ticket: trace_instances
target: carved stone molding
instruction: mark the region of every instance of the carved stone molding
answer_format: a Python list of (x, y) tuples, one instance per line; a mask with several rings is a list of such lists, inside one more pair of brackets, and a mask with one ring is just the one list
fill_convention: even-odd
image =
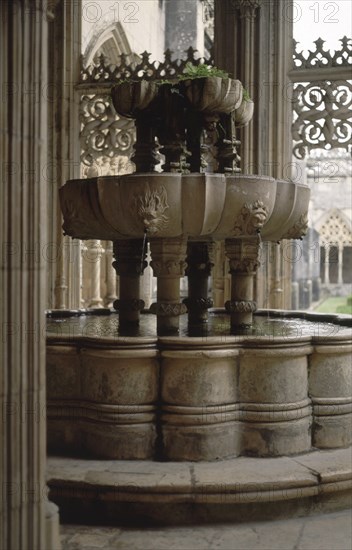
[(285, 234), (282, 238), (285, 239), (299, 239), (306, 235), (308, 231), (308, 212), (305, 212), (297, 221)]
[(132, 214), (136, 215), (142, 224), (145, 231), (150, 235), (154, 236), (169, 224), (169, 218), (165, 213), (169, 206), (167, 200), (167, 193), (164, 186), (151, 190), (148, 184), (144, 195), (136, 194), (128, 207)]
[(191, 310), (189, 309), (200, 311), (206, 310), (213, 307), (213, 300), (209, 298), (185, 298), (183, 301), (187, 308), (187, 310)]
[(161, 302), (157, 302), (152, 304), (150, 308), (150, 312), (157, 315), (159, 317), (177, 317), (187, 312), (187, 306), (183, 303), (175, 303)]
[(236, 300), (230, 300), (232, 301), (227, 301), (225, 304), (225, 308), (228, 313), (236, 312), (243, 313), (254, 313), (257, 309), (257, 305), (255, 301), (245, 300), (240, 301)]
[(234, 226), (234, 236), (247, 235), (253, 235), (257, 232), (258, 233), (264, 225), (268, 217), (268, 209), (262, 201), (258, 200), (253, 203), (245, 203), (241, 210), (241, 213)]

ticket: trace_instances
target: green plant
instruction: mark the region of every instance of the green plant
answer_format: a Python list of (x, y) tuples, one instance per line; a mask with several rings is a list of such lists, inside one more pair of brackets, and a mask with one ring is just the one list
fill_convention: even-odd
[(243, 99), (248, 102), (251, 101), (251, 98), (248, 91), (244, 88), (243, 89)]
[(186, 65), (182, 75), (181, 74), (180, 80), (200, 78), (211, 77), (220, 77), (225, 79), (229, 79), (229, 74), (225, 71), (214, 66), (204, 64), (194, 65), (190, 62), (186, 64)]

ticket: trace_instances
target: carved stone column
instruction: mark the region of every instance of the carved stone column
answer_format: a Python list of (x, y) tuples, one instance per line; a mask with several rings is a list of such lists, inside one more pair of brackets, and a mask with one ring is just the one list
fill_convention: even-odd
[(259, 264), (259, 243), (257, 239), (249, 238), (242, 239), (229, 239), (225, 241), (225, 252), (230, 261), (231, 284), (231, 300), (226, 302), (225, 305), (227, 312), (231, 314), (231, 329), (234, 330), (243, 327), (251, 326), (253, 315), (257, 307), (253, 299), (253, 278)]
[(186, 265), (186, 255), (187, 249), (186, 240), (179, 238), (164, 238), (150, 241), (152, 262), (151, 263), (154, 274), (157, 278), (157, 302), (151, 305), (151, 311), (157, 315), (157, 331), (158, 335), (177, 333), (179, 329), (179, 316), (187, 311), (186, 305), (180, 302), (180, 278), (184, 276)]
[(22, 1), (14, 0), (10, 2), (0, 2), (0, 45), (2, 62), (0, 66), (0, 102), (2, 106), (0, 110), (0, 147), (1, 169), (0, 202), (0, 285), (3, 301), (0, 311), (0, 324), (2, 331), (0, 351), (0, 475), (1, 493), (0, 516), (0, 548), (5, 550), (57, 550), (60, 546), (58, 531), (58, 508), (47, 501), (46, 472), (46, 406), (45, 383), (45, 322), (47, 266), (44, 252), (48, 244), (47, 223), (47, 198), (48, 184), (43, 177), (48, 163), (48, 99), (45, 94), (49, 84), (48, 73), (48, 3), (43, 0)]
[(338, 284), (343, 284), (343, 248), (344, 248), (342, 243), (338, 243)]
[(103, 300), (101, 294), (101, 286), (100, 282), (101, 268), (101, 260), (104, 251), (99, 240), (88, 240), (87, 243), (87, 257), (89, 258), (90, 266), (91, 290), (90, 294), (89, 307), (92, 308), (103, 308)]
[(188, 322), (189, 326), (200, 325), (208, 322), (208, 308), (212, 307), (213, 303), (208, 296), (208, 282), (214, 262), (214, 242), (189, 242), (187, 249), (187, 264), (186, 275), (188, 278), (188, 296), (184, 301), (188, 310)]
[(114, 308), (119, 311), (119, 324), (121, 328), (128, 328), (138, 325), (140, 320), (140, 312), (144, 307), (144, 302), (140, 298), (140, 277), (144, 270), (147, 264), (145, 260), (146, 255), (143, 246), (143, 240), (139, 239), (137, 240), (121, 240), (113, 242), (113, 253), (116, 261), (112, 264), (119, 276), (119, 282), (120, 288), (119, 299), (114, 302)]
[[(254, 113), (252, 121), (237, 133), (242, 145), (240, 151), (242, 172), (248, 174), (253, 173), (267, 175), (281, 179), (290, 179), (290, 168), (292, 164), (292, 139), (290, 129), (292, 122), (292, 100), (290, 90), (291, 83), (288, 75), (293, 63), (292, 47), (293, 15), (294, 3), (290, 0), (271, 1), (263, 0), (214, 0), (215, 8), (215, 21), (214, 60), (216, 65), (234, 75), (243, 83), (254, 103)], [(289, 283), (283, 285), (282, 304), (285, 308), (289, 307), (291, 291)], [(268, 300), (267, 307), (273, 307), (272, 292), (268, 298), (266, 292), (257, 292), (260, 308)], [(258, 288), (267, 288), (270, 284), (269, 270), (262, 269), (258, 275), (265, 280), (258, 283)], [(283, 267), (284, 273), (289, 276), (290, 265), (286, 262)], [(262, 262), (268, 264), (268, 258)]]
[(80, 142), (79, 137), (80, 129), (79, 106), (80, 93), (74, 87), (79, 81), (81, 46), (81, 2), (67, 2), (63, 0), (45, 1), (47, 8), (55, 9), (55, 17), (51, 23), (48, 43), (49, 69), (49, 84), (41, 93), (48, 98), (48, 143), (50, 154), (48, 161), (43, 168), (43, 177), (48, 189), (48, 219), (49, 231), (48, 240), (58, 252), (57, 261), (49, 265), (48, 275), (49, 283), (49, 301), (55, 309), (76, 308), (81, 307), (81, 260), (80, 241), (62, 235), (62, 215), (58, 197), (58, 190), (68, 179), (80, 178)]
[(105, 306), (110, 308), (113, 304), (117, 297), (117, 291), (116, 293), (117, 285), (117, 279), (116, 272), (112, 265), (113, 253), (113, 246), (112, 241), (105, 241), (105, 271), (106, 293), (104, 300)]
[(325, 255), (324, 274), (324, 284), (326, 285), (330, 284), (330, 248), (329, 244), (326, 244), (325, 249)]

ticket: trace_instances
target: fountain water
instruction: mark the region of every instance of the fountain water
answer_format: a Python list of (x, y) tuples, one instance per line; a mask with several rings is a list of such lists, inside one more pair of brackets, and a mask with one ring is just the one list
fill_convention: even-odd
[[(261, 242), (300, 238), (306, 233), (309, 190), (306, 186), (265, 176), (239, 174), (235, 161), (234, 123), (248, 122), (253, 112), (253, 103), (246, 104), (241, 82), (228, 78), (212, 76), (206, 78), (180, 79), (164, 83), (141, 80), (120, 83), (111, 91), (117, 113), (135, 118), (137, 134), (134, 158), (135, 174), (68, 181), (60, 191), (65, 233), (75, 238), (114, 240), (115, 267), (120, 277), (119, 322), (112, 313), (104, 325), (100, 318), (89, 328), (89, 318), (75, 326), (78, 332), (72, 333), (72, 321), (64, 323), (67, 332), (55, 333), (59, 326), (52, 322), (48, 345), (49, 445), (54, 451), (83, 452), (106, 459), (195, 461), (222, 459), (244, 455), (269, 457), (311, 452), (313, 448), (339, 448), (350, 444), (351, 398), (350, 370), (351, 331), (337, 315), (329, 325), (322, 325), (319, 316), (308, 317), (308, 324), (294, 324), (303, 314), (286, 319), (279, 333), (250, 329), (256, 308), (253, 298), (253, 279), (258, 265)], [(231, 273), (231, 298), (220, 315), (224, 329), (219, 332), (214, 326), (214, 314), (209, 315), (208, 279), (214, 262), (213, 243), (224, 240)], [(149, 310), (157, 319), (157, 334), (144, 326), (149, 315), (140, 313), (144, 306), (139, 294), (139, 280), (145, 266), (145, 239), (149, 240), (154, 274), (157, 278), (157, 300)], [(218, 173), (202, 173), (202, 132), (210, 126), (218, 129), (217, 150)], [(157, 136), (165, 158), (163, 173), (155, 172)], [(186, 273), (189, 283), (189, 297), (180, 302), (180, 278)], [(188, 336), (180, 325), (180, 318), (188, 309)]]

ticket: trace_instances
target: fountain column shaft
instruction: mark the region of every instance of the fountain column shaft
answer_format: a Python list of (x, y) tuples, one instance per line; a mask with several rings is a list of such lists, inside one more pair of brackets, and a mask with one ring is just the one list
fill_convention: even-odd
[(187, 250), (187, 267), (186, 274), (188, 278), (188, 297), (183, 301), (187, 305), (188, 313), (188, 319), (189, 325), (197, 325), (208, 322), (208, 308), (212, 307), (212, 300), (208, 298), (208, 282), (212, 266), (213, 268), (214, 243), (210, 242), (189, 242)]
[(150, 244), (152, 261), (151, 264), (154, 274), (157, 278), (157, 302), (151, 305), (151, 311), (157, 315), (157, 331), (159, 335), (166, 334), (177, 333), (179, 329), (179, 316), (187, 311), (186, 306), (180, 302), (180, 279), (184, 274), (186, 264), (185, 260), (186, 256), (186, 241), (183, 239), (166, 239), (151, 240)]
[(253, 315), (256, 309), (256, 304), (253, 300), (253, 278), (259, 263), (259, 246), (257, 239), (250, 238), (230, 239), (225, 241), (225, 248), (226, 254), (230, 261), (231, 285), (231, 300), (225, 303), (225, 308), (231, 315), (231, 328), (234, 329), (244, 326), (248, 326), (252, 325)]
[(144, 303), (140, 298), (140, 277), (143, 271), (146, 266), (146, 262), (144, 261), (145, 255), (143, 248), (143, 240), (137, 240), (115, 241), (113, 246), (114, 256), (116, 260), (113, 265), (119, 275), (120, 290), (119, 294), (120, 298), (114, 302), (114, 307), (119, 310), (119, 320), (120, 326), (129, 326), (138, 324), (140, 317), (140, 310), (144, 308)]

